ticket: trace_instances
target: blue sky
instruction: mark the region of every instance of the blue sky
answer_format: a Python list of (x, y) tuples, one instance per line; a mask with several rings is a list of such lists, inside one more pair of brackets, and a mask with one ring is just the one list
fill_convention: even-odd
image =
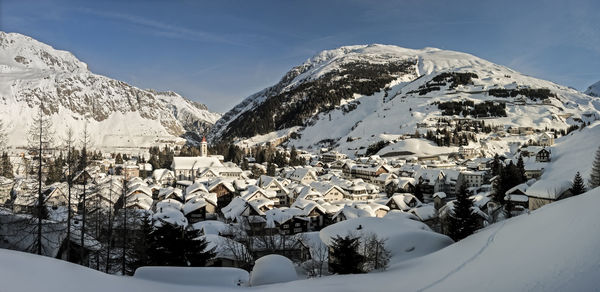
[(600, 1), (428, 1), (422, 0), (376, 1), (347, 0), (343, 1), (252, 1), (248, 0), (232, 1), (88, 1), (0, 0), (0, 30), (23, 33), (60, 49), (69, 50), (88, 65), (93, 72), (128, 82), (139, 87), (175, 91), (191, 99), (207, 104), (212, 110), (224, 112), (247, 96), (278, 81), (283, 74), (319, 51), (345, 45), (374, 43), (391, 44), (411, 48), (435, 47), (467, 52), (526, 74), (545, 79), (582, 90), (600, 79)]

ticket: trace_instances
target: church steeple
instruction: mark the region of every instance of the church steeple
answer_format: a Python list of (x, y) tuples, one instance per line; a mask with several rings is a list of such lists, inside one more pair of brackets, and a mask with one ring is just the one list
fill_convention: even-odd
[(203, 157), (207, 157), (208, 155), (208, 144), (204, 135), (201, 144), (201, 156)]

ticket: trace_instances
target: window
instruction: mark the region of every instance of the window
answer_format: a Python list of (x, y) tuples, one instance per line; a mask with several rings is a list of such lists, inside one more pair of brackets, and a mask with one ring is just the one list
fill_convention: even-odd
[(295, 227), (299, 227), (302, 225), (299, 223), (295, 223)]

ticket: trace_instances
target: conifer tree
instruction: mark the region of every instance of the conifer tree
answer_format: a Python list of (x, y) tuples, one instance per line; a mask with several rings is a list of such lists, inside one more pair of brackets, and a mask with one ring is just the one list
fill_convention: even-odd
[(118, 164), (123, 164), (123, 159), (121, 153), (117, 153), (115, 157), (115, 163)]
[(3, 152), (1, 162), (0, 168), (1, 172), (0, 171), (0, 176), (3, 176), (7, 178), (12, 178), (14, 177), (13, 172), (13, 168), (12, 163), (11, 163), (7, 152)]
[(575, 196), (583, 193), (586, 192), (586, 188), (583, 180), (579, 172), (577, 172), (575, 176), (570, 189), (573, 196)]
[(181, 227), (175, 226), (168, 224), (165, 224), (153, 230), (150, 235), (150, 257), (153, 265), (176, 266), (192, 266), (196, 267), (205, 266), (209, 260), (213, 258), (215, 254), (213, 249), (207, 250), (208, 243), (200, 236), (199, 230), (187, 230)]
[(589, 189), (593, 189), (599, 186), (600, 186), (600, 148), (599, 146), (596, 152), (594, 161), (592, 165), (592, 169), (590, 174), (590, 178), (588, 182)]
[(518, 180), (519, 178), (520, 183), (526, 182), (527, 180), (527, 176), (526, 178), (524, 163), (522, 157), (523, 156), (519, 156), (518, 161), (516, 166), (517, 168)]
[(330, 261), (329, 266), (332, 273), (343, 274), (350, 274), (363, 273), (362, 267), (365, 260), (364, 256), (359, 253), (358, 251), (360, 244), (359, 237), (354, 237), (348, 234), (344, 237), (338, 236), (332, 239), (332, 244), (330, 248)]
[(153, 230), (150, 218), (148, 216), (144, 216), (141, 221), (140, 232), (136, 233), (136, 235), (133, 239), (132, 244), (132, 249), (128, 252), (130, 260), (125, 264), (127, 265), (126, 272), (128, 274), (133, 274), (137, 268), (153, 264), (153, 260), (151, 257), (150, 245), (151, 235)]
[(272, 162), (269, 162), (267, 168), (267, 175), (271, 176), (275, 176), (276, 170), (275, 164), (271, 163)]
[(468, 196), (466, 189), (466, 184), (461, 184), (456, 200), (453, 207), (453, 213), (450, 217), (449, 236), (456, 241), (460, 240), (472, 234), (477, 229), (478, 225), (476, 216), (473, 212), (474, 205), (472, 200)]

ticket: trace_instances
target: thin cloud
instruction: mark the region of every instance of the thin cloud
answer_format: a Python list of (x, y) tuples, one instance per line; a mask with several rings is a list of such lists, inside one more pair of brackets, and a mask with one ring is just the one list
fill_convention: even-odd
[(247, 45), (224, 37), (203, 31), (166, 23), (163, 22), (134, 15), (116, 12), (111, 12), (97, 11), (89, 9), (81, 9), (83, 12), (102, 17), (125, 22), (142, 27), (149, 30), (149, 32), (160, 36), (195, 41), (219, 43), (241, 46), (247, 46)]

